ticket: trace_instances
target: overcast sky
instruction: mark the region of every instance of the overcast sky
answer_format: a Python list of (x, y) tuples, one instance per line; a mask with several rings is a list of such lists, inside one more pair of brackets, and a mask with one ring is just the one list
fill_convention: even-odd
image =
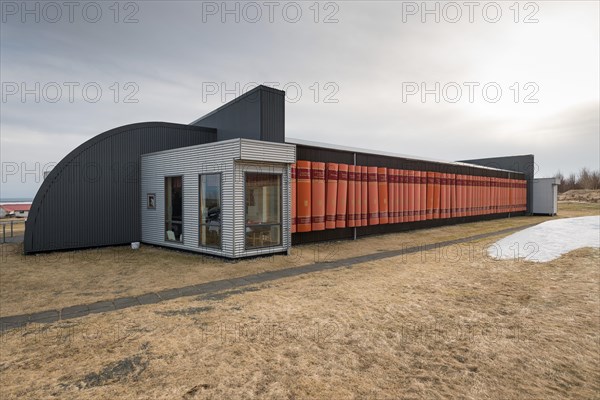
[(538, 167), (537, 176), (551, 176), (559, 169), (567, 174), (584, 166), (597, 169), (600, 161), (599, 10), (598, 1), (570, 1), (506, 2), (478, 2), (473, 8), (463, 3), (427, 2), (428, 14), (420, 2), (364, 1), (314, 2), (227, 2), (184, 2), (94, 2), (53, 2), (2, 2), (0, 61), (2, 88), (1, 116), (2, 198), (33, 196), (39, 186), (39, 174), (12, 174), (14, 169), (34, 171), (56, 162), (85, 140), (117, 126), (146, 121), (189, 123), (260, 82), (287, 89), (286, 136), (291, 137), (449, 160), (533, 153)]

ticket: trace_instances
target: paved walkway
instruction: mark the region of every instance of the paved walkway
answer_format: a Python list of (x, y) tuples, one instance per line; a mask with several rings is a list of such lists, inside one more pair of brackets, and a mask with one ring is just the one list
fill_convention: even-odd
[(48, 323), (85, 316), (90, 314), (108, 312), (140, 305), (151, 304), (182, 297), (198, 295), (208, 295), (226, 290), (236, 289), (251, 285), (273, 281), (284, 278), (302, 275), (325, 270), (351, 266), (368, 262), (435, 249), (441, 247), (464, 243), (504, 234), (533, 226), (538, 224), (530, 224), (526, 225), (457, 239), (401, 249), (386, 251), (328, 262), (322, 262), (279, 270), (264, 272), (230, 279), (226, 279), (148, 293), (138, 296), (117, 298), (112, 300), (76, 305), (60, 309), (54, 309), (28, 314), (0, 317), (0, 332), (23, 326), (29, 323)]

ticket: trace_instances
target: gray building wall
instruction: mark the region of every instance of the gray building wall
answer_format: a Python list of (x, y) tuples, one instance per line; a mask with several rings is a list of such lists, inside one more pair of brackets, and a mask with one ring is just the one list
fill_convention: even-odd
[(206, 115), (194, 121), (190, 125), (218, 128), (218, 140), (222, 141), (237, 138), (244, 138), (282, 143), (285, 141), (285, 92), (264, 86), (258, 86)]
[[(139, 204), (141, 211), (141, 242), (232, 258), (286, 251), (291, 245), (291, 226), (289, 185), (290, 179), (290, 164), (295, 162), (295, 146), (279, 143), (268, 143), (245, 139), (234, 139), (226, 141), (141, 155), (141, 200)], [(245, 251), (245, 230), (244, 173), (247, 171), (282, 173), (282, 229), (283, 233), (281, 246)], [(221, 173), (222, 184), (221, 205), (221, 232), (222, 243), (221, 250), (199, 246), (199, 175), (203, 173)], [(174, 242), (165, 240), (164, 180), (165, 176), (183, 176), (183, 243)], [(156, 209), (148, 209), (146, 203), (147, 193), (154, 193), (156, 197)]]
[(212, 142), (216, 141), (216, 130), (186, 125), (158, 122), (151, 122), (122, 126), (103, 133), (85, 142), (60, 161), (43, 182), (33, 201), (26, 227), (23, 252), (28, 253), (123, 244), (141, 240), (140, 222), (139, 163), (141, 154), (159, 150)]
[(525, 178), (527, 181), (527, 213), (533, 213), (533, 183), (536, 167), (534, 160), (534, 154), (529, 155), (509, 156), (488, 158), (465, 160), (461, 161), (468, 163), (490, 167), (504, 169), (517, 172), (524, 174)]

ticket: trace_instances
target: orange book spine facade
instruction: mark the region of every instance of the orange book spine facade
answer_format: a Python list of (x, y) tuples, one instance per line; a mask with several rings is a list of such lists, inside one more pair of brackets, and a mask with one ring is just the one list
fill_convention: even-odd
[(440, 205), (441, 195), (440, 191), (441, 187), (440, 180), (441, 182), (441, 173), (435, 171), (434, 176), (434, 188), (433, 211), (433, 219), (439, 219), (440, 217)]
[(399, 207), (398, 214), (399, 222), (406, 222), (406, 206), (407, 198), (408, 186), (406, 182), (406, 170), (402, 169), (398, 171), (398, 178), (400, 197), (400, 201), (398, 205)]
[(379, 224), (379, 201), (378, 180), (377, 167), (367, 167), (368, 197), (367, 199), (368, 203), (368, 225), (375, 225)]
[(456, 201), (455, 180), (455, 174), (448, 174), (449, 197), (450, 200), (449, 205), (449, 218), (453, 218), (456, 217)]
[(479, 215), (480, 211), (480, 199), (481, 201), (480, 192), (480, 184), (479, 177), (477, 176), (473, 176), (474, 190), (473, 188), (474, 206), (474, 215)]
[(358, 227), (362, 226), (361, 218), (362, 206), (362, 183), (361, 166), (355, 166), (355, 226)]
[(413, 222), (414, 220), (414, 170), (407, 171), (408, 179), (408, 193), (407, 216), (407, 222)]
[(312, 162), (311, 165), (312, 200), (312, 230), (316, 231), (325, 230), (325, 204), (326, 200), (325, 195), (325, 163), (321, 162)]
[(447, 177), (446, 173), (440, 173), (440, 218), (444, 219), (447, 218)]
[(473, 189), (472, 180), (470, 175), (465, 175), (466, 198), (466, 216), (472, 216), (473, 199)]
[(427, 171), (421, 171), (420, 183), (419, 184), (420, 195), (419, 220), (426, 220), (427, 202)]
[(389, 197), (388, 192), (387, 172), (387, 168), (383, 167), (382, 169), (381, 167), (377, 169), (378, 185), (379, 212), (379, 224), (387, 224), (389, 219), (388, 216), (389, 207), (388, 198)]
[(347, 205), (348, 211), (347, 215), (348, 215), (347, 221), (348, 227), (355, 227), (355, 220), (356, 216), (355, 211), (356, 196), (355, 191), (355, 165), (348, 165), (348, 188)]
[(421, 193), (420, 186), (421, 188), (421, 171), (414, 171), (414, 221), (421, 221), (421, 203), (420, 199)]
[(395, 173), (393, 168), (388, 168), (387, 180), (388, 184), (388, 223), (392, 224), (396, 222), (395, 219), (395, 183), (394, 181)]
[(361, 226), (367, 226), (368, 224), (369, 191), (368, 184), (368, 167), (364, 166), (361, 166), (361, 188), (362, 186), (361, 195)]
[(336, 229), (336, 214), (338, 183), (338, 164), (334, 163), (327, 163), (326, 166), (325, 180), (326, 184), (326, 202), (325, 225), (326, 229)]
[(297, 188), (296, 167), (295, 163), (291, 165), (291, 233), (297, 232)]
[(311, 193), (312, 189), (311, 178), (311, 162), (307, 161), (298, 161), (296, 165), (297, 185), (297, 232), (308, 232), (312, 230), (311, 222), (312, 220), (312, 212), (311, 208), (312, 202), (312, 197)]
[(345, 228), (347, 219), (347, 210), (348, 188), (348, 164), (338, 164), (338, 179), (337, 200), (336, 215), (335, 228)]
[(434, 172), (429, 171), (427, 172), (426, 203), (426, 219), (429, 220), (433, 219), (433, 209), (434, 189), (434, 183), (435, 181), (434, 176)]

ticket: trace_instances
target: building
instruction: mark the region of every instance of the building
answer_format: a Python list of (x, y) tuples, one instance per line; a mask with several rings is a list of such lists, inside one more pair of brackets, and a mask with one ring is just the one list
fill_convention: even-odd
[(537, 178), (533, 180), (533, 197), (534, 205), (532, 210), (532, 214), (551, 215), (556, 215), (558, 211), (558, 188), (560, 183), (560, 179), (555, 177), (550, 178)]
[(31, 204), (27, 203), (17, 203), (15, 204), (0, 204), (0, 218), (11, 217), (23, 218), (27, 218), (30, 210)]
[(188, 125), (157, 122), (140, 123), (116, 128), (94, 137), (71, 152), (48, 174), (35, 197), (27, 224), (24, 247), (26, 253), (127, 244), (139, 242), (232, 258), (287, 252), (293, 244), (338, 239), (350, 239), (362, 236), (526, 214), (531, 206), (527, 188), (530, 178), (527, 174), (528, 162), (533, 163), (533, 156), (504, 157), (470, 162), (450, 162), (290, 139), (285, 136), (285, 93), (265, 86), (259, 86)]

